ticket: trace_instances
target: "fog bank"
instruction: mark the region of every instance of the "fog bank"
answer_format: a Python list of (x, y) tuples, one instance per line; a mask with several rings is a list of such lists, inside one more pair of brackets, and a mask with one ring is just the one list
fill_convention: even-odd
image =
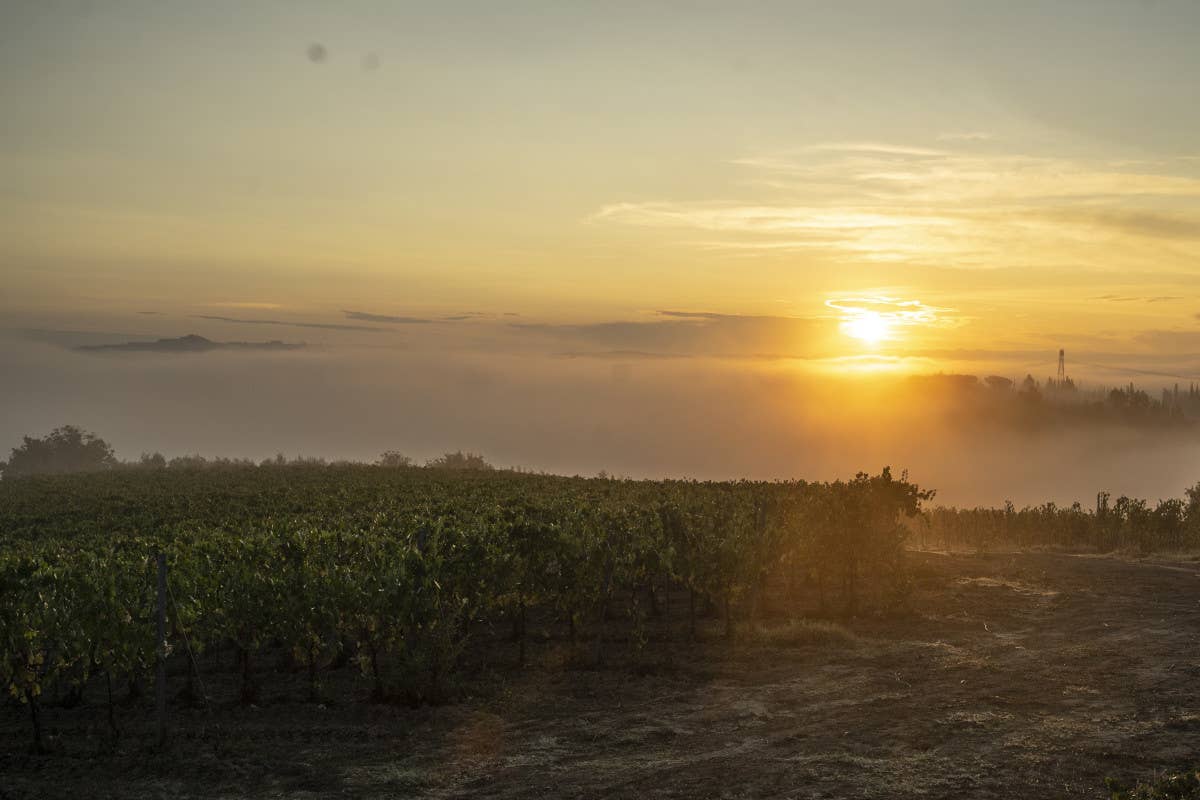
[(636, 477), (832, 479), (888, 465), (937, 490), (940, 503), (981, 504), (1092, 501), (1098, 489), (1150, 498), (1176, 496), (1200, 478), (1200, 452), (1193, 429), (1140, 429), (1115, 425), (1019, 427), (971, 414), (949, 397), (890, 376), (842, 376), (814, 372), (793, 361), (725, 361), (712, 359), (574, 358), (543, 354), (485, 354), (457, 351), (411, 353), (400, 349), (317, 348), (293, 352), (244, 352), (83, 354), (48, 343), (8, 340), (0, 343), (0, 365), (7, 380), (0, 396), (0, 447), (5, 453), (26, 434), (41, 435), (62, 423), (78, 424), (108, 439), (125, 460), (150, 451), (261, 459), (278, 453), (369, 460), (393, 448), (422, 460), (455, 448), (481, 451), (495, 464), (570, 474), (612, 473)]

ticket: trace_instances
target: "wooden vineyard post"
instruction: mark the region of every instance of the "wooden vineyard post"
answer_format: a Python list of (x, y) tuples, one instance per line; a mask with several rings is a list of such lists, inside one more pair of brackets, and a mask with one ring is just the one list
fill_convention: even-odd
[(160, 553), (157, 557), (157, 598), (156, 621), (157, 625), (156, 640), (156, 710), (158, 747), (164, 747), (167, 736), (166, 713), (167, 690), (166, 683), (166, 618), (167, 568), (165, 555)]

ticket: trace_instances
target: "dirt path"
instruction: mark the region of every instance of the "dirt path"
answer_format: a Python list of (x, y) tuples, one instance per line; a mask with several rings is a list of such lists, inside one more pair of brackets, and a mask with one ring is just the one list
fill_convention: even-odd
[[(90, 796), (525, 797), (854, 797), (1009, 798), (1104, 797), (1103, 777), (1148, 778), (1154, 771), (1200, 761), (1200, 571), (1190, 567), (1044, 554), (962, 556), (916, 553), (917, 615), (901, 621), (859, 621), (848, 630), (803, 628), (726, 648), (651, 644), (672, 652), (669, 666), (643, 671), (530, 668), (496, 698), (419, 712), (357, 705), (318, 710), (299, 704), (271, 706), (213, 724), (183, 720), (174, 753), (164, 761), (133, 753), (95, 758), (9, 756), (0, 765), (0, 798), (76, 793), (85, 782)], [(14, 722), (7, 720), (3, 744), (15, 743)]]
[(857, 642), (789, 648), (751, 646), (709, 668), (681, 675), (614, 681), (588, 675), (520, 692), (492, 723), (498, 743), (482, 754), (437, 748), (412, 760), (433, 793), (446, 796), (721, 797), (1014, 797), (1101, 796), (1104, 776), (1145, 777), (1155, 768), (1183, 765), (1200, 755), (1200, 698), (1193, 683), (1200, 674), (1200, 573), (1191, 568), (1036, 554), (974, 558), (918, 553), (921, 617), (904, 622), (859, 625)]

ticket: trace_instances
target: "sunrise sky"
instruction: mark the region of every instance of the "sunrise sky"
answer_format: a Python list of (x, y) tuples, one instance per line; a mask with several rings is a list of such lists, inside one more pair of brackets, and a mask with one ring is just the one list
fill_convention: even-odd
[[(1200, 6), (1192, 0), (1006, 2), (915, 0), (725, 3), (64, 2), (0, 3), (0, 303), (10, 374), (39, 359), (14, 343), (59, 346), (199, 334), (218, 341), (284, 340), (351, 352), (520, 357), (617, 362), (713, 358), (830, 372), (870, 369), (1052, 375), (1058, 347), (1067, 348), (1073, 374), (1096, 383), (1200, 380)], [(40, 386), (118, 368), (77, 359)], [(47, 421), (25, 396), (6, 436)]]

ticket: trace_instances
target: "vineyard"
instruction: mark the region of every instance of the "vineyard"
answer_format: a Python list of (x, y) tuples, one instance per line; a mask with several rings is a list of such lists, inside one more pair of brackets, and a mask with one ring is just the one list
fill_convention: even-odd
[[(904, 558), (906, 522), (932, 494), (889, 471), (844, 482), (667, 482), (566, 478), (501, 472), (447, 472), (409, 468), (291, 466), (205, 470), (127, 471), (0, 481), (0, 674), (12, 704), (26, 707), (34, 750), (44, 748), (40, 711), (45, 697), (69, 698), (102, 685), (111, 737), (120, 736), (113, 694), (138, 694), (161, 657), (186, 675), (187, 687), (172, 703), (204, 702), (204, 653), (230, 654), (238, 676), (237, 703), (254, 704), (270, 674), (264, 654), (281, 654), (305, 675), (307, 699), (320, 699), (325, 675), (353, 669), (370, 691), (347, 701), (438, 703), (452, 697), (463, 671), (480, 667), (468, 657), (474, 642), (502, 636), (515, 642), (518, 665), (527, 658), (529, 620), (538, 619), (595, 666), (617, 647), (642, 653), (654, 647), (645, 632), (649, 623), (676, 608), (678, 636), (697, 637), (697, 618), (719, 619), (721, 635), (735, 639), (741, 625), (766, 613), (768, 587), (785, 600), (783, 612), (857, 615), (901, 606), (909, 590)], [(156, 570), (159, 557), (165, 559), (168, 591), (166, 646), (160, 654), (155, 635)]]
[(1122, 496), (1114, 500), (1107, 492), (1098, 492), (1094, 509), (1083, 508), (1079, 502), (1065, 508), (1051, 503), (1018, 509), (1008, 502), (1003, 508), (956, 509), (940, 507), (928, 510), (909, 521), (915, 540), (928, 547), (982, 551), (1012, 549), (1041, 548), (1070, 552), (1188, 553), (1200, 550), (1200, 483), (1188, 490), (1184, 499), (1165, 499), (1152, 506), (1144, 500)]

